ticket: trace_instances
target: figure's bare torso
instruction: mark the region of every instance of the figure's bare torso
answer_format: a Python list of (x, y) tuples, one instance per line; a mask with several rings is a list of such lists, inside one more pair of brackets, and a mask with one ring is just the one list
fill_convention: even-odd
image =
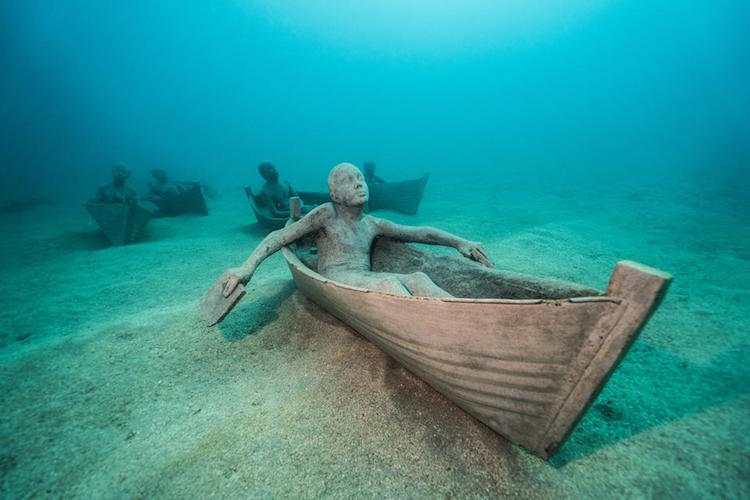
[(376, 221), (373, 217), (363, 214), (359, 219), (353, 220), (338, 216), (335, 207), (329, 203), (326, 207), (326, 212), (321, 229), (317, 233), (316, 242), (318, 250), (318, 272), (325, 276), (333, 278), (341, 273), (371, 271), (370, 250), (375, 239), (379, 234)]
[(109, 203), (113, 204), (118, 203), (127, 203), (136, 198), (136, 194), (133, 189), (126, 185), (120, 185), (111, 184), (100, 187), (93, 201), (100, 203)]
[(275, 183), (267, 181), (262, 188), (260, 192), (268, 198), (276, 209), (284, 211), (289, 210), (289, 201), (290, 191), (288, 183), (286, 181), (282, 182), (275, 182)]

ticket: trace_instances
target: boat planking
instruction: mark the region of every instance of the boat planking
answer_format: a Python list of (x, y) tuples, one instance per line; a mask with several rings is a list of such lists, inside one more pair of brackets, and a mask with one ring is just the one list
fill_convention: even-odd
[(202, 187), (199, 182), (185, 182), (181, 184), (189, 187), (175, 196), (155, 197), (149, 201), (158, 207), (157, 217), (169, 217), (181, 215), (186, 213), (202, 215), (208, 215), (209, 213)]
[(109, 240), (114, 245), (123, 245), (134, 242), (142, 238), (146, 226), (152, 218), (152, 212), (137, 203), (99, 203), (89, 202), (84, 206)]
[(671, 281), (671, 275), (628, 260), (617, 263), (605, 292), (573, 283), (487, 268), (468, 260), (433, 253), (383, 238), (374, 246), (372, 264), (374, 271), (405, 273), (424, 271), (436, 284), (458, 298), (402, 297), (346, 285), (326, 278), (315, 272), (315, 254), (304, 254), (287, 247), (281, 249), (297, 286), (304, 295), (364, 336), (463, 409), (501, 435), (547, 460), (559, 449), (606, 382), (664, 296)]

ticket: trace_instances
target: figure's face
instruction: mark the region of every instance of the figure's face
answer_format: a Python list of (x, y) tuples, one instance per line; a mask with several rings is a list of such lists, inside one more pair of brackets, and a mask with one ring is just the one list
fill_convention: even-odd
[(124, 183), (130, 176), (130, 170), (126, 166), (122, 165), (116, 165), (112, 171), (113, 179), (115, 183), (120, 184)]
[(369, 199), (369, 191), (363, 175), (355, 166), (349, 163), (343, 163), (336, 166), (329, 175), (328, 183), (332, 201), (347, 206), (363, 206)]
[(263, 164), (260, 169), (261, 176), (266, 180), (273, 181), (278, 181), (278, 173), (274, 165), (270, 164)]

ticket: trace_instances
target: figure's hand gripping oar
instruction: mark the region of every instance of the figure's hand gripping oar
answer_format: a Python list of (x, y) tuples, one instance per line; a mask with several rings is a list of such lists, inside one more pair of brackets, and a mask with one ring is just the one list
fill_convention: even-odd
[(242, 283), (238, 283), (231, 293), (227, 296), (224, 295), (225, 285), (228, 279), (228, 275), (226, 272), (217, 280), (209, 290), (201, 299), (198, 306), (200, 316), (207, 326), (212, 326), (222, 321), (225, 317), (236, 305), (246, 293), (246, 289)]
[[(212, 326), (217, 324), (223, 320), (242, 298), (246, 293), (245, 286), (239, 281), (229, 294), (225, 294), (226, 285), (232, 276), (228, 273), (224, 273), (201, 299), (198, 306), (200, 316), (207, 326)], [(290, 215), (292, 220), (298, 220), (301, 216), (301, 201), (299, 197), (292, 197), (290, 200)]]

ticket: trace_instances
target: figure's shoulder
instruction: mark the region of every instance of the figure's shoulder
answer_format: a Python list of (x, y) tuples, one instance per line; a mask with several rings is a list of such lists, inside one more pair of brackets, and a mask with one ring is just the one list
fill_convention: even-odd
[(334, 207), (332, 202), (328, 202), (321, 204), (316, 207), (309, 212), (308, 215), (313, 215), (319, 216), (332, 217), (336, 215), (335, 207)]
[(373, 216), (369, 214), (364, 214), (363, 218), (365, 222), (376, 227), (380, 227), (385, 224), (387, 224), (390, 222), (388, 220)]
[(324, 225), (331, 221), (335, 218), (336, 214), (335, 208), (334, 208), (332, 203), (328, 202), (320, 205), (309, 211), (300, 221), (306, 221), (311, 224), (320, 225)]

